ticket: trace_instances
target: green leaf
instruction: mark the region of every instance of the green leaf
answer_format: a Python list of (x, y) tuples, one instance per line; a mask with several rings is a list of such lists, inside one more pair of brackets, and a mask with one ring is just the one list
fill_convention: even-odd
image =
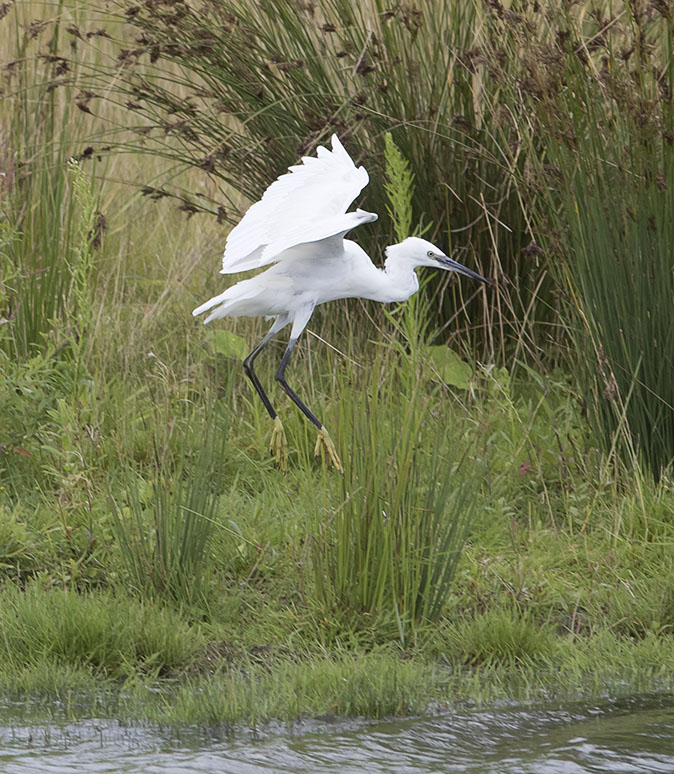
[(248, 348), (243, 338), (229, 331), (220, 329), (214, 329), (207, 332), (206, 339), (213, 352), (221, 354), (229, 358), (241, 359), (245, 358), (248, 353)]
[(396, 237), (400, 241), (411, 235), (412, 231), (412, 202), (414, 194), (414, 175), (411, 170), (411, 165), (403, 156), (394, 142), (390, 133), (385, 133), (385, 159), (387, 180), (385, 186), (390, 205), (386, 208), (393, 221)]
[(446, 346), (430, 346), (426, 348), (426, 352), (434, 368), (442, 380), (448, 385), (463, 389), (470, 389), (473, 371), (470, 365), (464, 361), (454, 352)]

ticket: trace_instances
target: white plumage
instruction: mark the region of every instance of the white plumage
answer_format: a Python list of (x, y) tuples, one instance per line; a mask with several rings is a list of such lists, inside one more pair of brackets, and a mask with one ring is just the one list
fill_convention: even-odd
[(360, 223), (377, 219), (375, 214), (359, 212), (364, 219), (360, 220), (355, 213), (345, 215), (347, 209), (369, 181), (368, 173), (362, 166), (357, 168), (337, 137), (332, 135), (332, 152), (320, 146), (317, 150), (317, 157), (303, 157), (301, 165), (296, 165), (270, 185), (259, 202), (251, 206), (240, 223), (232, 230), (227, 240), (221, 273), (228, 274), (261, 267), (272, 263), (282, 251), (297, 244), (321, 240), (352, 229)]
[(341, 471), (342, 467), (333, 444), (321, 423), (285, 382), (285, 368), (297, 339), (308, 323), (315, 306), (339, 298), (359, 297), (385, 302), (404, 301), (418, 289), (416, 266), (431, 266), (455, 271), (486, 283), (484, 278), (450, 258), (426, 240), (412, 237), (387, 248), (384, 269), (376, 268), (361, 247), (344, 236), (359, 225), (377, 220), (377, 215), (360, 209), (347, 213), (350, 205), (370, 180), (363, 166), (357, 168), (337, 137), (332, 135), (332, 151), (318, 146), (316, 157), (307, 157), (270, 185), (259, 202), (253, 204), (227, 238), (221, 273), (235, 273), (272, 265), (262, 273), (239, 282), (195, 309), (194, 316), (210, 310), (205, 322), (227, 316), (262, 316), (275, 318), (271, 329), (244, 361), (244, 369), (274, 422), (271, 448), (279, 464), (285, 465), (286, 443), (282, 425), (253, 368), (254, 360), (275, 333), (292, 322), (290, 340), (275, 376), (288, 395), (319, 430), (316, 453), (324, 446), (332, 463)]

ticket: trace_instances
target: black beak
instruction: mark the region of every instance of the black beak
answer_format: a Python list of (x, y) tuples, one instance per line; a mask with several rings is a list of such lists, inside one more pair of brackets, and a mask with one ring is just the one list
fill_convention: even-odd
[(477, 273), (466, 267), (453, 259), (446, 256), (439, 256), (437, 259), (441, 267), (447, 270), (451, 270), (474, 279), (482, 282), (488, 285), (489, 281)]

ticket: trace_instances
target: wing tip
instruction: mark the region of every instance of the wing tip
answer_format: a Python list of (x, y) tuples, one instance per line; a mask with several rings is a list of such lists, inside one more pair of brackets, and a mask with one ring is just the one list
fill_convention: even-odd
[(331, 142), (333, 153), (337, 153), (346, 155), (351, 161), (351, 158), (341, 142), (337, 134), (333, 133), (331, 137)]
[(356, 213), (359, 217), (363, 223), (372, 222), (378, 220), (378, 214), (372, 212), (366, 211), (360, 208), (356, 208)]

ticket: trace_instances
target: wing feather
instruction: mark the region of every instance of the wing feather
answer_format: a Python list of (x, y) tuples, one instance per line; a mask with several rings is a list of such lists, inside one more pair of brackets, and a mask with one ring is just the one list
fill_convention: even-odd
[(292, 166), (267, 189), (260, 201), (250, 207), (240, 222), (230, 233), (227, 240), (221, 273), (234, 273), (264, 266), (274, 262), (283, 251), (298, 244), (310, 242), (350, 230), (366, 220), (339, 221), (340, 215), (343, 219), (349, 206), (369, 181), (368, 173), (362, 166), (357, 168), (337, 137), (332, 135), (332, 151), (320, 146), (315, 157), (304, 157), (301, 164)]
[(315, 242), (337, 236), (343, 238), (345, 234), (363, 223), (375, 221), (379, 217), (375, 214), (359, 209), (357, 211), (343, 214), (308, 223), (301, 223), (297, 227), (289, 229), (285, 234), (264, 247), (259, 259), (258, 265), (262, 266), (271, 262), (282, 253), (300, 244)]

